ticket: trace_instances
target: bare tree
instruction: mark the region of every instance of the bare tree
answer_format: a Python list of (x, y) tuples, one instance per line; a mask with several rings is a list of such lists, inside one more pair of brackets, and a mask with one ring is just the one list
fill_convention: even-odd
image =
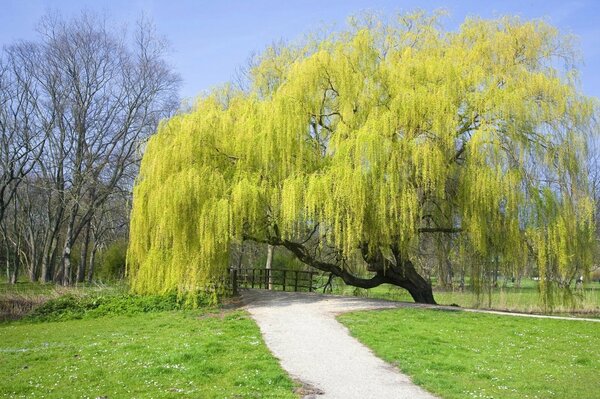
[[(589, 143), (587, 165), (590, 185), (589, 189), (596, 206), (595, 211), (596, 233), (596, 251), (600, 251), (600, 144), (598, 137), (594, 137)], [(592, 268), (591, 275), (597, 277), (600, 273), (600, 262), (596, 261)], [(598, 121), (596, 118), (594, 121), (596, 131), (598, 131)]]
[[(8, 278), (11, 283), (16, 282), (22, 258), (21, 254), (22, 250), (23, 237), (17, 234), (19, 223), (17, 216), (19, 205), (16, 198), (20, 186), (28, 174), (33, 170), (41, 155), (46, 141), (46, 136), (38, 128), (36, 119), (37, 103), (37, 87), (34, 77), (28, 73), (27, 69), (11, 51), (6, 51), (0, 60), (0, 229)], [(6, 220), (7, 212), (11, 214), (11, 220)]]
[[(141, 18), (130, 35), (125, 28), (118, 29), (110, 24), (106, 17), (83, 13), (75, 18), (66, 19), (58, 15), (49, 15), (43, 18), (39, 26), (40, 40), (33, 42), (19, 42), (5, 49), (7, 62), (0, 64), (0, 111), (2, 135), (2, 168), (0, 216), (16, 192), (16, 185), (28, 174), (26, 182), (40, 189), (46, 205), (43, 215), (36, 209), (36, 218), (43, 221), (43, 230), (32, 235), (31, 228), (9, 233), (15, 236), (36, 237), (35, 250), (28, 244), (28, 258), (36, 262), (34, 274), (43, 281), (57, 280), (66, 285), (85, 279), (87, 258), (95, 254), (97, 225), (106, 216), (96, 215), (111, 197), (123, 191), (129, 193), (139, 162), (139, 147), (154, 130), (161, 119), (170, 116), (178, 106), (177, 92), (179, 79), (166, 62), (167, 45), (147, 20)], [(81, 244), (82, 258), (75, 274), (72, 265), (72, 249)], [(23, 224), (33, 216), (30, 207), (25, 206), (20, 215)], [(6, 69), (11, 72), (11, 79), (19, 84), (18, 90), (5, 82)], [(34, 191), (23, 192), (23, 200)], [(20, 152), (9, 152), (13, 147), (20, 148)]]
[(12, 200), (22, 179), (31, 171), (43, 149), (45, 137), (38, 134), (33, 117), (36, 105), (36, 94), (33, 79), (15, 59), (9, 53), (6, 60), (0, 60), (0, 213), (0, 220), (2, 220), (7, 207)]

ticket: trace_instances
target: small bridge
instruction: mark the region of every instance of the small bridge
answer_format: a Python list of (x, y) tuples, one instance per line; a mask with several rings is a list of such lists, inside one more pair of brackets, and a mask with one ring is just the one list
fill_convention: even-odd
[(316, 289), (314, 276), (320, 273), (313, 271), (292, 270), (278, 269), (254, 268), (249, 269), (245, 268), (237, 269), (233, 267), (230, 271), (230, 282), (234, 296), (238, 294), (240, 288), (250, 288), (267, 289), (281, 291), (305, 291), (312, 292)]

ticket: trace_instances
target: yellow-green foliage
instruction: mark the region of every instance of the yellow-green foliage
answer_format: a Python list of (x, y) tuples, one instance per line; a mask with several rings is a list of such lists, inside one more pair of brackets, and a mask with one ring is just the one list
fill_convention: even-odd
[(467, 19), (456, 33), (438, 29), (436, 18), (417, 13), (387, 24), (372, 18), (363, 23), (354, 20), (348, 30), (308, 44), (267, 50), (250, 73), (251, 89), (240, 91), (228, 86), (198, 100), (193, 110), (166, 121), (148, 142), (134, 193), (128, 264), (133, 289), (138, 292), (193, 291), (224, 275), (228, 265), (230, 245), (248, 235), (262, 239), (279, 231), (283, 238), (299, 239), (318, 222), (320, 234), (349, 257), (362, 242), (372, 250), (395, 244), (410, 257), (417, 245), (421, 227), (462, 228), (461, 247), (485, 262), (493, 260), (509, 268), (522, 267), (530, 256), (536, 256), (542, 277), (563, 280), (590, 263), (593, 228), (593, 205), (586, 192), (586, 171), (582, 169), (588, 124), (594, 110), (593, 102), (579, 93), (573, 69), (561, 65), (573, 57), (569, 44), (551, 26), (539, 21), (524, 22), (513, 17), (494, 20)]

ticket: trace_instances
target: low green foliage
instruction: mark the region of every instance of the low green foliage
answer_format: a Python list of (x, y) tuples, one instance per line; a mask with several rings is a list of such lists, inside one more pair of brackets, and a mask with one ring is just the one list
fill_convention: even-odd
[[(88, 297), (123, 296), (127, 294), (127, 287), (123, 284), (104, 285), (100, 284), (86, 285), (82, 284), (76, 287), (67, 287), (51, 284), (27, 283), (7, 284), (0, 284), (0, 321), (11, 320), (17, 320), (22, 318), (49, 301), (48, 308), (39, 310), (43, 312), (34, 316), (40, 320), (47, 320), (66, 319), (76, 317), (81, 317), (85, 310), (76, 311), (77, 308), (83, 306), (79, 298)], [(66, 310), (70, 310), (69, 314), (63, 314)], [(56, 299), (59, 303), (52, 303)], [(70, 298), (60, 299), (65, 296)]]
[[(264, 345), (258, 328), (245, 313), (240, 311), (221, 312), (193, 311), (161, 312), (46, 323), (15, 323), (0, 325), (0, 397), (13, 398), (208, 398), (296, 398), (293, 393), (294, 385)], [(136, 299), (133, 306), (129, 299), (114, 299), (93, 309), (111, 308), (110, 314), (118, 308), (158, 310), (165, 302), (156, 303), (152, 298), (146, 302)], [(61, 303), (68, 309), (72, 304), (69, 299)], [(61, 307), (55, 302), (54, 308)]]
[(372, 349), (381, 358), (396, 365), (404, 372), (411, 376), (414, 382), (445, 399), (464, 398), (569, 398), (588, 399), (597, 398), (600, 391), (600, 333), (600, 324), (591, 322), (528, 318), (479, 314), (456, 311), (443, 311), (416, 309), (399, 309), (383, 311), (350, 313), (339, 316), (339, 320), (349, 328), (352, 334)]
[(126, 263), (127, 240), (120, 240), (110, 244), (108, 247), (99, 253), (98, 261), (98, 269), (96, 273), (96, 277), (102, 280), (111, 280), (122, 279), (125, 273)]
[(66, 287), (26, 283), (13, 286), (6, 284), (0, 292), (0, 321), (5, 320), (25, 319), (27, 321), (56, 321), (89, 318), (111, 315), (121, 315), (183, 309), (191, 309), (201, 306), (214, 306), (225, 293), (224, 288), (220, 291), (216, 289), (211, 292), (199, 292), (193, 296), (189, 295), (185, 298), (178, 297), (175, 292), (162, 295), (136, 295), (128, 293), (126, 285), (96, 285), (76, 287)]
[(159, 295), (144, 296), (124, 294), (116, 295), (101, 295), (79, 296), (68, 294), (57, 298), (50, 300), (33, 310), (25, 319), (33, 321), (52, 321), (99, 317), (109, 315), (121, 315), (173, 310), (180, 309), (184, 307), (175, 294), (159, 296)]

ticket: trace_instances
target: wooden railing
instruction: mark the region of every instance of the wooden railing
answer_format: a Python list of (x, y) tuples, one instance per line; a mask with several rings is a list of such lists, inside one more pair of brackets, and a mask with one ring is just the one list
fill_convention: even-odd
[(277, 269), (266, 269), (230, 269), (230, 275), (233, 294), (237, 296), (239, 288), (250, 288), (269, 289), (281, 291), (304, 291), (313, 292), (315, 288), (313, 280), (313, 276), (319, 273), (312, 271), (291, 270)]

